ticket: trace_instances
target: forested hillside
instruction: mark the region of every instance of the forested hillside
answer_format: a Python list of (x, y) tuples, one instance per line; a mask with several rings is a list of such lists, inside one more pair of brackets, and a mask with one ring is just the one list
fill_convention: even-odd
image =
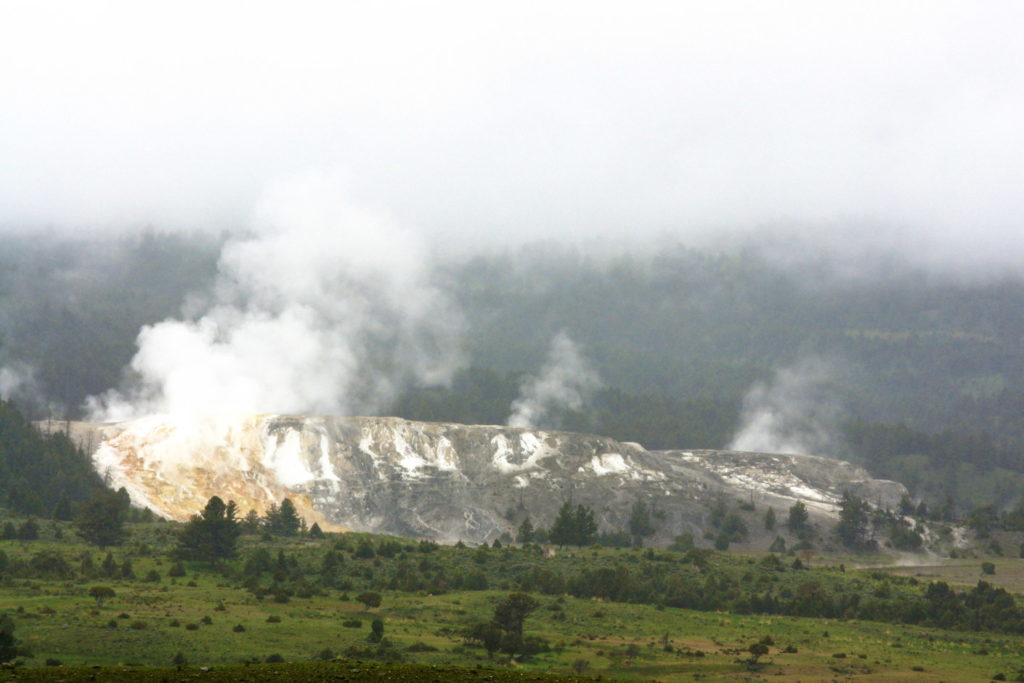
[[(740, 425), (745, 396), (758, 381), (770, 387), (776, 372), (814, 359), (822, 369), (812, 378), (814, 397), (832, 407), (829, 452), (864, 463), (874, 475), (900, 478), (935, 505), (951, 494), (963, 510), (984, 502), (1013, 505), (1024, 486), (1024, 281), (996, 276), (942, 276), (891, 261), (853, 267), (825, 257), (781, 260), (758, 248), (697, 251), (681, 247), (601, 257), (547, 245), (445, 261), (433, 277), (464, 319), (460, 341), (465, 364), (450, 387), (409, 387), (394, 404), (375, 411), (412, 418), (477, 423), (505, 423), (524, 379), (538, 373), (553, 338), (564, 330), (600, 376), (602, 386), (584, 406), (549, 413), (546, 426), (593, 432), (654, 447), (726, 447)], [(151, 232), (142, 237), (76, 243), (5, 236), (0, 258), (0, 365), (7, 375), (5, 390), (32, 419), (82, 417), (85, 398), (125, 382), (140, 326), (188, 313), (191, 297), (208, 295), (215, 276), (220, 241)]]

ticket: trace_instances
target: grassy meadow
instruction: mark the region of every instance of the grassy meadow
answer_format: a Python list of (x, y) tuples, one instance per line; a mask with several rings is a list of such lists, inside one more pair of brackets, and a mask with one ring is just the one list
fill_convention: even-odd
[[(180, 666), (183, 678), (198, 674), (253, 681), (291, 664), (293, 679), (316, 680), (386, 673), (395, 680), (452, 680), (454, 666), (469, 678), (524, 673), (648, 680), (857, 680), (920, 681), (1015, 680), (1024, 668), (1024, 636), (1014, 633), (948, 630), (878, 621), (700, 611), (661, 604), (655, 595), (649, 605), (575, 596), (562, 592), (531, 592), (540, 605), (525, 619), (524, 634), (544, 640), (543, 652), (513, 658), (467, 641), (466, 628), (490, 619), (498, 603), (520, 587), (512, 578), (538, 568), (630, 566), (637, 576), (685, 563), (684, 554), (605, 548), (565, 549), (548, 558), (527, 548), (432, 547), (424, 553), (414, 541), (351, 534), (328, 534), (324, 539), (242, 537), (238, 557), (216, 571), (203, 563), (184, 563), (184, 576), (168, 576), (177, 562), (170, 554), (177, 525), (161, 523), (133, 525), (130, 542), (109, 551), (121, 568), (128, 559), (135, 578), (97, 574), (107, 552), (77, 541), (71, 529), (44, 524), (44, 538), (34, 541), (0, 541), (0, 550), (8, 557), (8, 572), (0, 575), (0, 613), (10, 616), (24, 653), (17, 668), (0, 669), (0, 678), (76, 680), (76, 675), (165, 679), (179, 670), (146, 668)], [(776, 583), (782, 593), (812, 584), (829, 587), (851, 584), (866, 594), (897, 600), (923, 588), (925, 578), (887, 576), (885, 572), (823, 568), (767, 570), (762, 556), (712, 555), (694, 577), (708, 582), (735, 575), (737, 586)], [(396, 586), (410, 566), (432, 581), (476, 573), (487, 586), (404, 590)], [(65, 558), (73, 571), (63, 576), (20, 577), (11, 567), (55, 554)], [(325, 586), (314, 571), (329, 548), (343, 557), (340, 578)], [(245, 562), (262, 549), (282, 563), (276, 574), (246, 575)], [(918, 573), (971, 580), (979, 562), (920, 568)], [(1024, 560), (998, 559), (994, 578), (1022, 575)], [(370, 608), (357, 599), (367, 589), (379, 590), (381, 605)], [(115, 596), (99, 600), (89, 595), (91, 587), (111, 587)], [(373, 643), (372, 621), (383, 623), (383, 639)], [(356, 556), (366, 544), (390, 555)], [(750, 645), (763, 642), (767, 650), (754, 661)], [(82, 557), (89, 556), (93, 569), (81, 569)], [(892, 567), (891, 572), (914, 572), (914, 568)]]

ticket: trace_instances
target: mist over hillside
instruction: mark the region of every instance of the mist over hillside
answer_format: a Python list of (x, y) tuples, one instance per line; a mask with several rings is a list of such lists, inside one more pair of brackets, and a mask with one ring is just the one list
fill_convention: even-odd
[[(347, 414), (394, 414), (414, 419), (493, 424), (507, 424), (528, 389), (550, 393), (530, 408), (534, 426), (594, 432), (656, 448), (738, 448), (816, 452), (867, 461), (881, 446), (865, 436), (865, 424), (899, 424), (919, 435), (951, 430), (978, 442), (944, 456), (949, 460), (968, 458), (983, 467), (1021, 468), (1024, 386), (1024, 281), (1008, 276), (964, 278), (940, 275), (893, 261), (885, 272), (851, 278), (823, 253), (782, 264), (767, 247), (749, 244), (731, 249), (701, 250), (682, 247), (598, 255), (546, 244), (443, 260), (425, 278), (464, 320), (455, 346), (461, 367), (437, 382), (403, 375), (385, 402), (349, 400)], [(139, 376), (131, 367), (140, 328), (167, 320), (196, 320), (216, 291), (220, 240), (151, 232), (143, 236), (89, 240), (4, 238), (0, 304), (4, 390), (35, 417), (84, 418), (87, 399), (117, 388), (129, 395)], [(1009, 503), (1018, 495), (1011, 485), (998, 496)], [(894, 470), (876, 467), (874, 475), (894, 476)]]

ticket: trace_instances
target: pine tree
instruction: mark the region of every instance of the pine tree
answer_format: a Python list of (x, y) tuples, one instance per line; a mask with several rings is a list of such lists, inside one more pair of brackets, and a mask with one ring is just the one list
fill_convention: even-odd
[(9, 661), (18, 655), (18, 642), (14, 636), (15, 626), (13, 621), (5, 614), (0, 617), (0, 663)]
[(71, 503), (66, 491), (62, 491), (54, 508), (51, 516), (53, 520), (64, 521), (71, 521), (73, 518)]
[(269, 507), (266, 518), (267, 522), (267, 530), (273, 534), (287, 536), (293, 536), (299, 533), (303, 523), (303, 521), (298, 514), (294, 504), (290, 499), (286, 498), (281, 502), (279, 507), (273, 505)]
[(789, 508), (787, 525), (791, 531), (799, 531), (805, 529), (808, 519), (808, 513), (806, 507), (803, 502), (798, 500), (794, 505)]
[(776, 515), (773, 508), (768, 507), (764, 519), (764, 528), (769, 531), (774, 530), (776, 523)]
[(836, 527), (836, 532), (842, 543), (850, 548), (858, 548), (864, 544), (865, 536), (869, 522), (867, 505), (863, 500), (845, 491), (840, 506), (840, 520)]
[(520, 525), (517, 532), (516, 541), (523, 544), (533, 542), (535, 530), (528, 516)]
[(571, 502), (565, 502), (560, 509), (556, 518), (550, 529), (549, 536), (550, 542), (559, 545), (570, 545), (574, 544), (575, 538), (575, 528), (573, 510)]
[(193, 516), (180, 533), (178, 552), (179, 556), (212, 562), (234, 556), (238, 537), (240, 533), (239, 525), (236, 517), (237, 507), (232, 500), (226, 505), (218, 496), (212, 496), (202, 512)]
[(126, 534), (123, 528), (126, 510), (123, 504), (123, 499), (118, 495), (107, 490), (96, 495), (82, 505), (75, 520), (78, 533), (88, 542), (103, 548), (109, 545), (119, 545), (123, 540)]
[(635, 547), (641, 547), (643, 543), (643, 538), (653, 535), (655, 531), (651, 518), (650, 510), (646, 504), (638, 501), (634, 503), (628, 523), (629, 530), (630, 534), (633, 538), (633, 543)]

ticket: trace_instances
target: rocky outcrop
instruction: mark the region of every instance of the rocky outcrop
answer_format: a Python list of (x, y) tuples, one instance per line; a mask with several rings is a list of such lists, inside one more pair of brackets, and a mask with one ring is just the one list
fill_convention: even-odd
[[(95, 466), (114, 487), (125, 486), (135, 503), (168, 518), (185, 519), (214, 495), (236, 500), (242, 510), (264, 511), (268, 505), (290, 496), (307, 520), (328, 528), (362, 530), (434, 539), (443, 542), (492, 540), (514, 529), (528, 515), (535, 525), (548, 526), (565, 500), (590, 506), (602, 530), (624, 530), (634, 502), (646, 502), (656, 510), (656, 544), (689, 530), (699, 540), (708, 526), (708, 514), (719, 498), (734, 506), (753, 503), (759, 520), (767, 507), (774, 507), (781, 522), (795, 500), (804, 500), (814, 521), (835, 518), (837, 502), (845, 489), (882, 507), (894, 507), (906, 490), (900, 484), (872, 479), (861, 467), (826, 457), (703, 450), (656, 451), (594, 435), (503, 427), (415, 422), (385, 417), (351, 418), (266, 415), (183, 423), (154, 417), (127, 423), (99, 425), (68, 424), (72, 437), (89, 445)], [(756, 545), (764, 525), (749, 523)]]

